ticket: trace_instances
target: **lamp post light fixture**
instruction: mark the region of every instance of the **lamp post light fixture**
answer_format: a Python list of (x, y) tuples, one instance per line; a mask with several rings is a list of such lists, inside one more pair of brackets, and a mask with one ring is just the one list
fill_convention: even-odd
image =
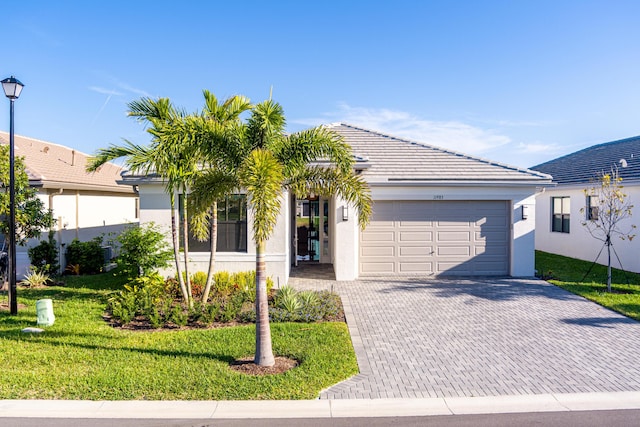
[(9, 288), (9, 302), (11, 315), (17, 315), (18, 311), (17, 302), (16, 267), (16, 234), (15, 211), (15, 180), (14, 127), (14, 101), (19, 97), (24, 85), (13, 76), (12, 76), (1, 81), (6, 96), (10, 101), (10, 151), (9, 155), (10, 163), (9, 167), (10, 171), (9, 183), (10, 203), (9, 226)]

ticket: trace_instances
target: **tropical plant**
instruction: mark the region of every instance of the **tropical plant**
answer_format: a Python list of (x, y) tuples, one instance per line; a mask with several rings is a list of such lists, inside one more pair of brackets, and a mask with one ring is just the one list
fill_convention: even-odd
[(31, 269), (30, 272), (25, 275), (24, 279), (20, 282), (23, 286), (32, 287), (41, 287), (47, 284), (50, 280), (50, 276), (47, 274), (36, 269)]
[(623, 230), (621, 223), (632, 216), (633, 205), (627, 199), (627, 194), (623, 192), (622, 178), (617, 167), (613, 167), (609, 173), (602, 172), (598, 174), (596, 181), (592, 187), (583, 190), (589, 201), (589, 206), (581, 209), (582, 214), (588, 209), (587, 219), (581, 223), (595, 239), (602, 241), (607, 249), (607, 291), (611, 293), (611, 252), (615, 252), (612, 238), (617, 237), (623, 240), (632, 240), (635, 236), (634, 231), (637, 227), (632, 224)]
[(246, 189), (253, 218), (253, 238), (256, 245), (256, 351), (254, 363), (261, 366), (270, 366), (275, 363), (271, 342), (266, 285), (266, 266), (264, 258), (267, 240), (273, 232), (280, 210), (283, 192), (287, 190), (299, 197), (304, 197), (311, 193), (323, 196), (337, 195), (357, 208), (360, 227), (366, 226), (371, 213), (371, 199), (368, 187), (364, 180), (353, 172), (353, 157), (349, 146), (335, 133), (322, 126), (293, 134), (285, 135), (285, 116), (281, 106), (269, 99), (255, 106), (248, 120), (244, 134), (246, 154), (242, 159), (239, 169), (239, 181), (241, 186)]
[[(240, 127), (240, 115), (251, 108), (250, 100), (243, 96), (232, 96), (220, 103), (215, 95), (208, 90), (204, 90), (205, 107), (201, 115), (191, 117), (187, 120), (191, 125), (190, 135), (194, 135), (194, 144), (202, 168), (198, 172), (193, 182), (194, 190), (190, 199), (190, 209), (194, 209), (191, 219), (191, 227), (195, 236), (201, 241), (210, 238), (210, 256), (206, 282), (201, 302), (206, 303), (214, 280), (215, 261), (217, 246), (218, 207), (216, 203), (237, 188), (238, 184), (233, 167), (236, 163), (233, 159), (238, 155), (227, 148), (238, 148), (232, 142), (237, 136), (237, 132)], [(206, 183), (198, 186), (198, 181)], [(220, 150), (221, 146), (228, 150)]]
[[(152, 137), (151, 146), (144, 147), (125, 140), (125, 144), (121, 146), (111, 145), (107, 148), (98, 150), (95, 156), (88, 162), (87, 171), (95, 171), (106, 162), (120, 158), (125, 158), (125, 164), (132, 172), (146, 174), (156, 174), (165, 181), (165, 190), (170, 199), (171, 215), (171, 230), (175, 265), (182, 295), (187, 304), (192, 305), (190, 285), (183, 277), (176, 214), (176, 193), (181, 191), (184, 195), (197, 168), (197, 163), (184, 125), (185, 113), (175, 108), (167, 97), (154, 100), (146, 97), (128, 104), (128, 115), (148, 125), (147, 131)], [(188, 239), (184, 239), (184, 270), (188, 275)], [(181, 210), (186, 220), (186, 197), (181, 197)], [(182, 231), (188, 236), (188, 227), (185, 220)]]

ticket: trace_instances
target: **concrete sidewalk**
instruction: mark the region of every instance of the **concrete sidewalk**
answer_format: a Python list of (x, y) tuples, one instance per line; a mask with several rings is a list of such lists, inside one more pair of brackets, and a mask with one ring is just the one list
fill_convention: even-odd
[(282, 401), (94, 401), (42, 400), (0, 400), (0, 419), (14, 417), (47, 418), (103, 418), (116, 419), (120, 418), (171, 419), (235, 419), (272, 418), (334, 418), (357, 417), (389, 417), (513, 413), (640, 409), (640, 392), (619, 392), (615, 393), (586, 393), (477, 397), (418, 398), (412, 399), (366, 399)]

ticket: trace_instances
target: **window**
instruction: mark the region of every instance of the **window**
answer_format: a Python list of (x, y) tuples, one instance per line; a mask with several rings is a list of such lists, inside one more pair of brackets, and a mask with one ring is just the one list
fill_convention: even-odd
[[(216, 248), (217, 252), (247, 252), (247, 200), (246, 195), (242, 194), (228, 196), (224, 201), (218, 202), (218, 214), (217, 243)], [(189, 250), (193, 252), (209, 252), (210, 248), (210, 239), (203, 241), (198, 241), (190, 232), (189, 241)]]
[(570, 197), (552, 197), (552, 231), (555, 232), (570, 233)]
[(586, 219), (594, 221), (598, 220), (599, 210), (600, 201), (598, 196), (587, 196), (586, 205)]

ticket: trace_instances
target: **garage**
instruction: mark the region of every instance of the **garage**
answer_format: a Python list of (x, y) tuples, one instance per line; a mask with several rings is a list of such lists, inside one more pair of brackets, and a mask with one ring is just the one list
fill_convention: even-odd
[(392, 274), (409, 275), (451, 275), (462, 276), (509, 275), (510, 211), (508, 201), (439, 201), (375, 201), (373, 208), (373, 215), (367, 228), (360, 233), (359, 270), (360, 275)]

